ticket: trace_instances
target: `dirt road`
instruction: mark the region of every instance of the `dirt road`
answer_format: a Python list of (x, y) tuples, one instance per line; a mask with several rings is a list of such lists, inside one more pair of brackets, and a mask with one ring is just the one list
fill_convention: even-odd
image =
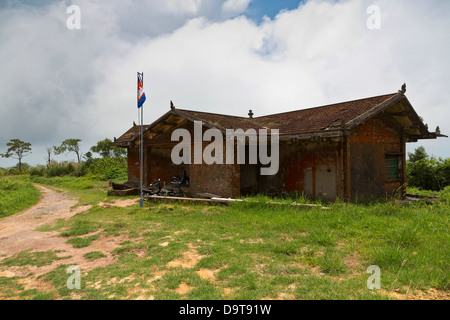
[[(36, 186), (42, 194), (42, 199), (34, 206), (22, 213), (11, 216), (0, 220), (0, 262), (5, 259), (25, 250), (41, 251), (51, 251), (58, 250), (58, 257), (67, 257), (67, 259), (54, 261), (52, 264), (40, 267), (33, 266), (17, 267), (0, 267), (0, 276), (12, 277), (17, 276), (21, 277), (31, 273), (37, 277), (53, 270), (60, 264), (75, 264), (79, 266), (84, 270), (88, 270), (100, 266), (105, 266), (116, 261), (110, 254), (111, 251), (119, 246), (118, 243), (124, 240), (119, 237), (113, 238), (101, 237), (93, 242), (89, 247), (83, 248), (75, 248), (70, 244), (65, 242), (69, 239), (59, 236), (60, 231), (41, 232), (35, 230), (39, 227), (48, 224), (52, 224), (59, 219), (67, 219), (79, 213), (89, 210), (92, 206), (81, 206), (75, 207), (79, 200), (70, 196), (65, 192), (59, 192), (37, 185)], [(93, 251), (99, 251), (107, 255), (105, 258), (98, 259), (94, 261), (89, 261), (83, 257), (87, 253)], [(113, 205), (122, 206), (126, 206), (135, 203), (135, 200), (128, 199)]]
[(35, 205), (31, 208), (20, 214), (14, 215), (0, 220), (0, 261), (5, 258), (27, 249), (43, 249), (48, 250), (53, 247), (52, 242), (54, 242), (55, 232), (40, 232), (34, 230), (43, 225), (52, 223), (59, 219), (67, 219), (78, 213), (88, 209), (91, 207), (79, 207), (70, 209), (77, 204), (78, 200), (70, 197), (64, 192), (57, 192), (40, 186), (36, 186), (42, 194), (42, 199)]

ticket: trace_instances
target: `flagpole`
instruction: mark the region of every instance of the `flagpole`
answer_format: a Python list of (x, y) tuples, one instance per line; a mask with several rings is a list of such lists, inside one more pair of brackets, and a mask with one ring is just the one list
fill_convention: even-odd
[[(143, 110), (144, 106), (142, 104), (141, 109), (141, 149), (140, 160), (141, 158), (140, 165), (140, 208), (143, 208), (143, 157), (144, 159), (143, 154)], [(143, 87), (144, 78), (144, 74), (142, 71), (141, 75), (142, 75), (141, 81)]]

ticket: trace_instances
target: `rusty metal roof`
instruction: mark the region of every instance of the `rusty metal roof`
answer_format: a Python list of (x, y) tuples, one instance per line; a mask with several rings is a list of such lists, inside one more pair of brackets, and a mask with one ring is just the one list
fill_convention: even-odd
[[(129, 145), (140, 133), (141, 126), (137, 125), (133, 125), (129, 130), (117, 139), (114, 139), (114, 142), (111, 143), (111, 145), (121, 147), (125, 147)], [(144, 125), (143, 129), (145, 130), (151, 125)]]
[[(278, 129), (281, 136), (322, 132), (329, 130), (337, 130), (350, 129), (356, 125), (377, 114), (386, 111), (395, 119), (396, 115), (402, 115), (409, 118), (414, 125), (404, 126), (399, 120), (399, 125), (406, 128), (405, 131), (412, 130), (410, 135), (416, 139), (435, 138), (443, 135), (438, 135), (429, 132), (418, 116), (405, 96), (406, 85), (401, 90), (395, 93), (311, 108), (253, 118), (195, 111), (191, 110), (177, 109), (172, 106), (171, 110), (150, 125), (145, 125), (144, 130), (149, 138), (173, 129), (183, 120), (194, 121), (202, 121), (204, 126), (218, 129), (225, 133), (225, 129), (270, 129)], [(135, 140), (139, 138), (140, 126), (134, 126), (123, 135), (112, 145), (125, 147)]]
[(214, 127), (219, 129), (223, 131), (227, 129), (241, 129), (245, 130), (249, 129), (253, 129), (257, 130), (266, 128), (257, 123), (254, 119), (236, 116), (212, 113), (201, 112), (189, 110), (179, 109), (175, 109), (176, 114), (187, 118), (191, 120), (201, 121), (208, 126)]
[(340, 127), (346, 124), (395, 96), (397, 94), (389, 94), (375, 97), (346, 102), (300, 110), (255, 118), (255, 121), (261, 126), (274, 129), (279, 129), (280, 134), (292, 134), (321, 131), (331, 127)]

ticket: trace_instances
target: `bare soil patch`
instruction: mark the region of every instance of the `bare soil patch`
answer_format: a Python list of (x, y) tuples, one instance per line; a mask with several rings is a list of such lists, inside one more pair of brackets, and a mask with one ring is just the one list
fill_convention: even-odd
[[(23, 280), (26, 288), (41, 287), (49, 287), (36, 280), (39, 276), (52, 271), (62, 264), (69, 264), (78, 265), (83, 271), (87, 271), (114, 263), (117, 259), (110, 254), (113, 249), (120, 247), (119, 243), (126, 239), (122, 237), (107, 237), (101, 236), (88, 247), (82, 248), (75, 248), (70, 244), (66, 244), (67, 238), (59, 237), (60, 232), (54, 231), (46, 232), (36, 231), (40, 226), (51, 224), (60, 219), (66, 220), (77, 214), (87, 211), (92, 206), (82, 206), (76, 207), (78, 199), (71, 197), (65, 192), (59, 192), (37, 185), (37, 187), (42, 194), (42, 199), (34, 206), (21, 213), (0, 220), (0, 261), (26, 250), (32, 250), (32, 252), (58, 251), (57, 256), (67, 259), (57, 260), (48, 265), (38, 267), (29, 265), (23, 266), (0, 267), (0, 276), (9, 277), (25, 277), (30, 274), (34, 275)], [(91, 261), (83, 257), (87, 252), (98, 251), (103, 253), (107, 256)]]
[(119, 199), (108, 203), (101, 202), (97, 205), (104, 208), (110, 208), (119, 207), (123, 208), (137, 204), (137, 203), (139, 200), (139, 198), (134, 198), (132, 199)]
[(187, 294), (189, 292), (194, 288), (190, 286), (185, 283), (181, 283), (177, 289), (175, 289), (175, 292), (181, 295)]
[(192, 244), (187, 245), (190, 249), (186, 251), (182, 252), (182, 257), (175, 259), (171, 261), (167, 264), (167, 267), (175, 267), (188, 268), (192, 268), (201, 260), (203, 256), (198, 253), (195, 249)]
[[(434, 288), (431, 288), (427, 290), (411, 290), (410, 292), (404, 293), (399, 292), (399, 290), (389, 291), (383, 290), (375, 291), (380, 294), (388, 297), (392, 299), (403, 300), (450, 300), (450, 292), (445, 290), (438, 290)], [(403, 288), (406, 289), (408, 288)]]
[(201, 279), (213, 281), (216, 281), (216, 277), (215, 275), (218, 271), (211, 270), (207, 269), (201, 269), (197, 271), (197, 273)]

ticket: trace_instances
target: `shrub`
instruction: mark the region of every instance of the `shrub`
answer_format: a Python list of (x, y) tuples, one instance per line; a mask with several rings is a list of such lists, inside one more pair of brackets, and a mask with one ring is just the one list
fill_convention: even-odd
[(44, 176), (45, 167), (41, 165), (37, 165), (39, 166), (32, 167), (29, 171), (29, 174), (32, 176)]
[(439, 191), (450, 185), (450, 158), (445, 159), (432, 157), (429, 157), (426, 153), (424, 147), (418, 147), (414, 153), (409, 153), (409, 161), (407, 161), (407, 182), (409, 186), (416, 187), (425, 190)]
[(92, 179), (103, 180), (114, 179), (127, 176), (127, 162), (125, 158), (121, 157), (122, 158), (110, 158), (94, 159), (87, 169), (87, 177)]
[(21, 164), (22, 168), (23, 169), (19, 170), (19, 164), (16, 165), (7, 169), (2, 169), (2, 171), (0, 174), (0, 176), (13, 175), (20, 175), (29, 173), (30, 165), (26, 163), (23, 163)]
[(86, 171), (84, 164), (66, 162), (56, 163), (58, 162), (53, 162), (47, 166), (39, 165), (34, 167), (29, 170), (30, 176), (53, 177), (72, 176), (76, 177), (80, 177), (84, 175)]

